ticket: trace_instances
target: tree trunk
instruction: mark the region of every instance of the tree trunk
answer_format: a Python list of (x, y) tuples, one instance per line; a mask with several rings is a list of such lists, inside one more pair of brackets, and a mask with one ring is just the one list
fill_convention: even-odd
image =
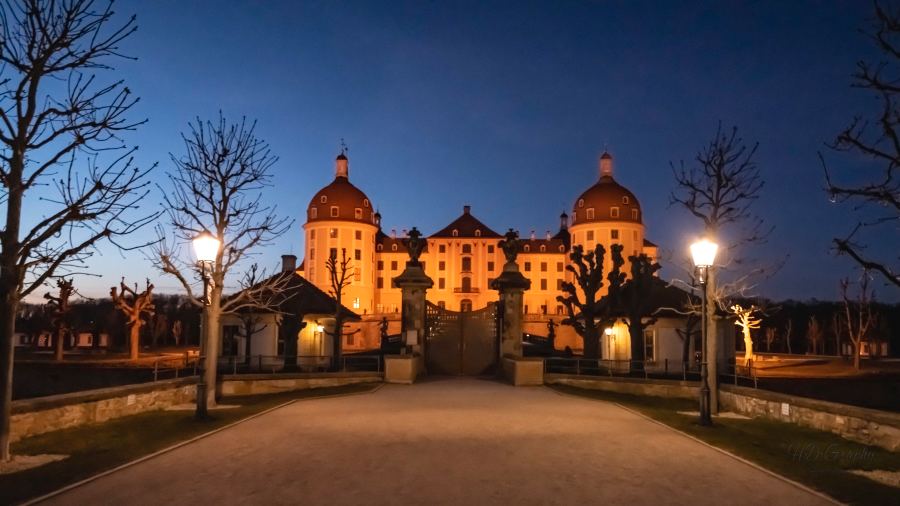
[(141, 326), (140, 322), (135, 322), (130, 329), (130, 361), (136, 361), (139, 359), (140, 347), (140, 336)]
[(249, 365), (251, 362), (251, 341), (252, 335), (253, 325), (249, 326), (250, 327), (245, 326), (245, 364)]
[(708, 282), (706, 286), (708, 299), (707, 308), (707, 318), (708, 324), (706, 357), (707, 361), (708, 381), (710, 392), (710, 410), (711, 414), (718, 414), (719, 409), (718, 398), (718, 378), (717, 369), (718, 331), (719, 323), (716, 317), (716, 308), (718, 307), (715, 299), (708, 296), (715, 293), (716, 279), (716, 271), (714, 267), (708, 268)]
[(59, 362), (63, 361), (64, 357), (65, 331), (65, 329), (61, 327), (57, 329), (56, 335), (55, 346), (54, 360)]
[(583, 345), (584, 349), (583, 353), (583, 357), (587, 359), (601, 359), (599, 333), (596, 328), (586, 328), (583, 336)]
[(744, 356), (745, 365), (749, 365), (750, 361), (753, 357), (753, 343), (749, 328), (743, 331), (743, 338), (745, 347), (745, 351)]
[(217, 365), (220, 347), (220, 339), (221, 287), (217, 286), (212, 291), (210, 304), (206, 309), (207, 317), (204, 322), (203, 337), (204, 345), (201, 352), (205, 354), (204, 363), (204, 374), (206, 386), (207, 408), (216, 407)]
[(861, 340), (859, 341), (852, 341), (853, 347), (853, 353), (854, 357), (853, 364), (856, 371), (860, 370), (860, 366), (861, 344)]
[(4, 284), (2, 303), (0, 307), (0, 356), (0, 461), (9, 461), (11, 457), (9, 445), (11, 413), (13, 370), (14, 346), (13, 338), (15, 329), (15, 317), (19, 301), (17, 295), (18, 291), (14, 287), (10, 288), (8, 283), (12, 284), (11, 276), (0, 276), (0, 283)]
[(643, 333), (644, 327), (641, 322), (630, 319), (628, 327), (630, 336), (631, 356), (631, 360), (630, 369), (637, 371), (644, 371), (644, 365), (643, 361), (645, 360)]

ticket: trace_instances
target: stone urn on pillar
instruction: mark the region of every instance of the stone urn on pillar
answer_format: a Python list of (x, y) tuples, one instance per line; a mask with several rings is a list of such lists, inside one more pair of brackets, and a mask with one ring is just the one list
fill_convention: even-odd
[(523, 356), (522, 345), (523, 325), (524, 291), (530, 289), (531, 281), (522, 275), (516, 262), (520, 243), (517, 232), (509, 229), (499, 244), (506, 258), (502, 273), (496, 278), (490, 281), (490, 288), (499, 292), (499, 308), (501, 318), (499, 359), (508, 358), (518, 359)]
[(433, 280), (424, 273), (419, 257), (426, 244), (419, 231), (414, 226), (403, 241), (409, 253), (409, 258), (402, 273), (393, 279), (394, 284), (402, 290), (401, 320), (401, 337), (403, 341), (405, 350), (409, 350), (416, 355), (424, 355), (424, 335), (425, 329), (426, 291), (434, 285)]

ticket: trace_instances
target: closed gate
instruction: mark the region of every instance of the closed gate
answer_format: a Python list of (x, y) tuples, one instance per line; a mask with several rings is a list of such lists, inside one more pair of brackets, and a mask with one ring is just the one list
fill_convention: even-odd
[(493, 373), (498, 361), (498, 337), (496, 315), (496, 303), (490, 303), (486, 308), (475, 311), (456, 312), (447, 310), (428, 302), (426, 309), (426, 344), (425, 348), (426, 364), (429, 374), (460, 375), (476, 376)]

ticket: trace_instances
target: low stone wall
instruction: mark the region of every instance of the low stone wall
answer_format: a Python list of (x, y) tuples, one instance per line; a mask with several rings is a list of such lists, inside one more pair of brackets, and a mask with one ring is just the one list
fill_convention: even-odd
[(521, 358), (503, 357), (503, 369), (506, 380), (515, 386), (538, 386), (544, 384), (544, 361), (539, 358)]
[(628, 394), (691, 399), (697, 399), (699, 394), (699, 385), (695, 383), (671, 380), (655, 380), (609, 377), (595, 377), (576, 375), (544, 373), (544, 384), (562, 384), (580, 388), (601, 390)]
[(22, 438), (81, 425), (100, 422), (148, 411), (165, 409), (173, 405), (194, 401), (196, 380), (192, 377), (158, 382), (107, 388), (13, 401), (12, 406), (11, 431), (11, 441), (14, 442)]
[(277, 374), (279, 375), (261, 374), (229, 375), (223, 376), (218, 388), (222, 397), (232, 396), (266, 394), (292, 391), (315, 388), (333, 387), (364, 383), (379, 383), (383, 381), (383, 374), (374, 372), (350, 372), (344, 373)]
[(732, 411), (752, 417), (758, 417), (787, 422), (819, 430), (831, 432), (860, 443), (882, 447), (892, 451), (900, 451), (900, 414), (858, 407), (761, 390), (729, 385), (721, 385), (719, 398), (722, 409)]

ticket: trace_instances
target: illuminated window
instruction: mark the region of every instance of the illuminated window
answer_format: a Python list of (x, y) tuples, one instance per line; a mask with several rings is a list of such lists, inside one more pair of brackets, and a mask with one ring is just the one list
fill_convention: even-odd
[(618, 240), (619, 238), (619, 230), (615, 229), (611, 230), (611, 239), (614, 240)]
[(338, 236), (338, 231), (336, 228), (333, 228), (329, 229), (329, 237), (332, 238), (337, 238)]
[(333, 217), (338, 217), (339, 215), (339, 208), (336, 206), (331, 206), (330, 211), (330, 216)]
[(650, 361), (656, 361), (655, 352), (655, 340), (656, 342), (655, 330), (651, 329), (645, 329), (644, 332), (644, 356), (645, 360)]
[(611, 207), (610, 210), (610, 217), (613, 218), (618, 218), (619, 216), (619, 208), (617, 207)]
[(354, 213), (354, 218), (357, 219), (362, 219), (362, 209), (360, 208), (355, 208)]
[(355, 239), (357, 240), (361, 240), (362, 238), (362, 232), (358, 230), (356, 231), (355, 232)]
[(467, 244), (466, 244), (462, 246), (462, 253), (467, 254), (471, 254), (472, 249), (471, 245)]
[[(358, 297), (353, 299), (353, 308), (355, 309), (359, 309), (360, 307), (360, 300)], [(348, 344), (353, 342), (348, 340)]]
[(594, 208), (588, 208), (586, 211), (586, 219), (589, 220), (593, 220), (594, 218)]
[(316, 219), (317, 217), (317, 208), (313, 207), (314, 208), (310, 208), (310, 218), (312, 219)]
[(320, 203), (325, 204), (323, 203), (327, 203), (327, 196), (323, 195), (320, 198)]

